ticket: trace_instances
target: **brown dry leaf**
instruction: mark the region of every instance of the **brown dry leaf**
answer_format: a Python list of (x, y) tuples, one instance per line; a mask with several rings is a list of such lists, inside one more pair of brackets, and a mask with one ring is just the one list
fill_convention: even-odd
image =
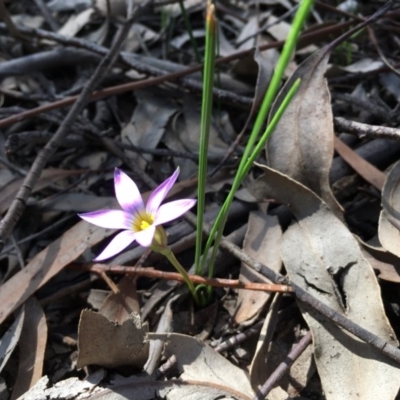
[[(298, 341), (301, 337), (302, 333), (299, 328), (301, 321), (300, 313), (292, 308), (284, 309), (278, 314), (281, 303), (281, 295), (276, 295), (273, 301), (266, 317), (258, 339), (257, 348), (250, 369), (250, 376), (252, 387), (255, 392), (275, 370), (278, 366), (286, 357), (292, 348), (294, 342)], [(295, 397), (301, 389), (305, 387), (310, 378), (315, 372), (315, 365), (312, 360), (313, 347), (309, 346), (295, 361), (290, 368), (288, 373), (279, 379), (279, 384), (287, 393), (285, 398)], [(278, 396), (272, 396), (271, 392), (271, 399)]]
[[(183, 101), (183, 113), (173, 120), (175, 121), (170, 128), (166, 130), (164, 138), (165, 145), (170, 149), (176, 151), (189, 152), (197, 155), (199, 150), (200, 130), (200, 110), (198, 102), (193, 96), (187, 95)], [(209, 158), (222, 158), (226, 153), (228, 146), (220, 138), (217, 130), (212, 123), (210, 129), (208, 154)], [(180, 175), (181, 179), (186, 179), (197, 175), (198, 171), (197, 163), (191, 160), (174, 157), (175, 164), (181, 166), (181, 171)]]
[(271, 34), (276, 40), (280, 41), (284, 41), (287, 37), (291, 28), (291, 24), (285, 21), (281, 20), (275, 16), (274, 15), (270, 15), (265, 24), (269, 26), (267, 30), (267, 32)]
[(265, 319), (258, 339), (257, 346), (250, 368), (250, 377), (252, 388), (256, 391), (265, 381), (268, 375), (265, 371), (265, 368), (267, 364), (267, 353), (274, 333), (276, 329), (277, 317), (282, 297), (280, 294), (276, 294), (272, 301)]
[(42, 377), (37, 383), (37, 384), (19, 398), (18, 400), (53, 400), (57, 399), (70, 400), (74, 400), (95, 398), (96, 389), (105, 376), (105, 371), (101, 369), (92, 374), (86, 379), (82, 380), (78, 378), (71, 378), (58, 382), (51, 387), (50, 379), (46, 376)]
[(399, 257), (400, 257), (400, 162), (397, 162), (392, 168), (388, 174), (387, 178), (382, 191), (382, 210), (380, 216), (378, 233), (380, 242), (384, 248)]
[(395, 283), (400, 283), (400, 260), (398, 257), (382, 248), (377, 248), (361, 243), (363, 247), (363, 252), (364, 256), (368, 261), (371, 265), (373, 269), (377, 272), (379, 279)]
[(19, 348), (20, 356), (18, 374), (14, 387), (15, 388), (10, 399), (12, 400), (16, 399), (27, 391), (38, 382), (42, 375), (45, 352), (47, 340), (47, 324), (45, 315), (41, 306), (35, 297), (31, 297), (25, 304), (26, 315), (23, 326), (19, 343)]
[(67, 22), (63, 26), (63, 27), (59, 29), (58, 33), (63, 36), (73, 37), (84, 27), (88, 24), (95, 10), (93, 8), (89, 8), (75, 15), (71, 15)]
[(342, 158), (346, 162), (364, 179), (380, 191), (382, 190), (384, 183), (386, 179), (386, 175), (381, 171), (373, 165), (360, 156), (353, 150), (339, 139), (336, 135), (334, 138), (334, 143), (335, 149)]
[[(66, 178), (73, 175), (82, 174), (83, 170), (73, 170), (51, 169), (44, 169), (37, 183), (32, 191), (34, 193), (39, 191), (51, 184), (61, 179)], [(23, 182), (24, 178), (20, 178), (11, 182), (0, 190), (0, 213), (4, 213), (9, 207), (11, 203), (14, 199)]]
[(228, 360), (213, 349), (198, 339), (185, 335), (174, 333), (167, 333), (163, 334), (157, 333), (149, 333), (149, 340), (161, 340), (165, 342), (165, 348), (164, 353), (166, 357), (175, 356), (177, 360), (177, 366), (180, 371), (183, 371), (179, 378), (185, 381), (201, 383), (207, 383), (211, 386), (225, 390), (241, 398), (252, 398), (253, 394), (247, 374), (241, 369), (231, 364)]
[(91, 375), (83, 381), (77, 378), (70, 378), (56, 384), (52, 387), (49, 387), (49, 382), (46, 376), (33, 388), (19, 400), (67, 399), (68, 400), (125, 400), (129, 399), (140, 400), (152, 400), (156, 399), (177, 400), (187, 399), (192, 400), (206, 400), (225, 399), (250, 400), (252, 397), (245, 396), (227, 386), (222, 387), (209, 382), (187, 381), (175, 379), (171, 379), (166, 381), (154, 380), (154, 378), (147, 376), (131, 376), (127, 378), (120, 376), (114, 376), (111, 382), (102, 382), (101, 387), (99, 384), (99, 371)]
[(326, 47), (307, 58), (296, 70), (279, 93), (270, 114), (273, 115), (296, 80), (301, 77), (300, 86), (277, 125), (266, 146), (268, 165), (308, 187), (324, 200), (331, 208), (336, 215), (340, 217), (342, 213), (342, 209), (333, 196), (329, 183), (329, 172), (331, 167), (334, 149), (333, 136), (334, 138), (333, 119), (330, 101), (330, 94), (324, 76), (330, 53)]
[[(241, 30), (236, 39), (236, 44), (239, 44), (239, 46), (236, 46), (237, 50), (249, 50), (256, 46), (256, 42), (260, 26), (259, 25), (260, 15), (254, 15), (249, 17), (247, 21), (241, 28)], [(268, 16), (268, 12), (263, 14)]]
[(78, 353), (77, 368), (81, 368), (88, 365), (97, 365), (108, 368), (126, 367), (129, 366), (141, 370), (146, 362), (148, 356), (149, 346), (147, 339), (148, 327), (147, 323), (142, 324), (139, 315), (132, 313), (122, 324), (118, 324), (97, 313), (87, 310), (82, 310), (78, 332)]
[(140, 307), (136, 289), (136, 277), (124, 276), (119, 282), (117, 286), (119, 290), (118, 294), (111, 293), (109, 294), (98, 312), (109, 320), (121, 325), (133, 312), (136, 316), (140, 314)]
[[(322, 302), (361, 326), (393, 345), (399, 346), (394, 333), (386, 317), (381, 299), (379, 286), (373, 270), (362, 254), (357, 241), (351, 233), (322, 200), (306, 187), (275, 170), (259, 165), (266, 174), (253, 183), (253, 188), (263, 197), (272, 196), (289, 205), (298, 222), (290, 226), (283, 236), (282, 247), (282, 258), (291, 280)], [(314, 310), (299, 303), (300, 308), (312, 332), (315, 350), (314, 354), (322, 384), (328, 400), (357, 399), (374, 400), (379, 398), (394, 399), (400, 387), (400, 370), (374, 348), (347, 333), (326, 318), (319, 315)]]
[(25, 310), (23, 306), (15, 320), (11, 326), (4, 334), (1, 338), (0, 343), (0, 372), (1, 372), (19, 341), (24, 321), (25, 315)]
[(20, 271), (2, 285), (0, 293), (0, 325), (6, 318), (13, 311), (63, 268), (80, 256), (83, 252), (107, 237), (115, 231), (94, 226), (82, 221), (71, 228), (63, 235), (48, 246), (34, 257), (27, 265), (24, 269)]
[[(231, 152), (236, 146), (238, 141), (240, 141), (247, 130), (249, 124), (254, 118), (254, 116), (259, 110), (272, 75), (273, 69), (278, 57), (278, 55), (274, 58), (274, 62), (270, 61), (272, 57), (270, 51), (274, 51), (277, 53), (276, 49), (271, 49), (266, 52), (261, 53), (257, 47), (254, 51), (247, 54), (243, 58), (239, 59), (232, 69), (232, 73), (252, 78), (257, 74), (257, 78), (256, 82), (251, 110), (243, 127), (221, 161), (215, 169), (217, 170), (228, 158)], [(235, 195), (238, 198), (238, 191)], [(215, 172), (211, 172), (212, 175)]]
[[(163, 350), (164, 345), (162, 341), (158, 340), (151, 340), (150, 342), (149, 355), (148, 359), (143, 369), (148, 375), (152, 375), (156, 369), (160, 366), (160, 361), (162, 356)], [(178, 300), (181, 296), (181, 294), (177, 294), (170, 298), (165, 306), (161, 316), (158, 322), (156, 332), (160, 333), (173, 332), (173, 320), (174, 319), (172, 306), (174, 302)]]
[[(126, 12), (127, 6), (125, 0), (115, 0), (111, 1), (105, 0), (93, 0), (93, 4), (96, 10), (106, 17), (107, 16), (113, 18), (121, 18), (126, 16)], [(110, 16), (108, 14), (110, 10)]]
[[(145, 91), (136, 91), (136, 97), (138, 104), (135, 108), (130, 121), (122, 130), (121, 135), (124, 143), (131, 144), (144, 148), (155, 149), (158, 145), (165, 131), (166, 126), (172, 116), (178, 109), (176, 104), (170, 100), (157, 94)], [(152, 161), (153, 156), (149, 154), (140, 154), (126, 150), (127, 155), (138, 161), (140, 168), (145, 169), (147, 163)]]
[[(249, 256), (268, 265), (272, 269), (276, 272), (280, 271), (282, 264), (280, 253), (280, 243), (282, 231), (277, 217), (270, 216), (260, 211), (250, 213), (246, 235), (244, 240), (243, 249)], [(270, 299), (271, 293), (258, 291), (252, 291), (239, 289), (238, 293), (237, 306), (234, 317), (235, 322), (239, 324), (258, 316), (263, 309), (267, 301)], [(244, 282), (259, 282), (272, 283), (268, 279), (245, 264), (242, 263), (239, 279)]]
[(102, 196), (102, 197), (90, 194), (78, 192), (73, 192), (69, 193), (62, 193), (55, 196), (51, 196), (37, 202), (37, 206), (44, 210), (60, 211), (89, 212), (107, 207), (107, 205), (115, 203), (115, 207), (118, 207), (114, 197), (108, 197)]

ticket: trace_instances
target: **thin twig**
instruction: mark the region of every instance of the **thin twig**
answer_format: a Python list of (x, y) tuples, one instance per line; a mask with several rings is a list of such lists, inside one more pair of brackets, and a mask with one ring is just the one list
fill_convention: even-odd
[[(181, 71), (173, 73), (165, 73), (165, 71), (150, 66), (145, 63), (134, 60), (129, 54), (121, 53), (119, 61), (130, 68), (134, 68), (140, 72), (157, 76), (156, 78), (152, 78), (137, 82), (121, 85), (96, 92), (90, 100), (98, 99), (120, 93), (153, 85), (158, 85), (167, 81), (171, 81), (180, 80), (180, 86), (188, 88), (192, 90), (202, 91), (202, 87), (201, 83), (192, 79), (181, 79), (185, 76), (202, 70), (203, 66), (199, 65), (187, 68)], [(18, 31), (32, 36), (56, 41), (65, 45), (74, 46), (79, 48), (83, 48), (97, 54), (104, 55), (108, 51), (105, 47), (99, 46), (91, 42), (82, 39), (65, 37), (55, 33), (39, 29), (17, 26)], [(11, 117), (0, 120), (0, 128), (47, 111), (73, 104), (76, 100), (75, 95), (66, 99), (39, 107)], [(300, 37), (298, 42), (305, 45), (313, 41), (346, 28), (352, 25), (352, 21), (348, 21), (343, 23), (306, 34)], [(239, 105), (249, 107), (253, 100), (243, 96), (239, 96), (224, 90), (214, 88), (213, 92), (215, 97), (221, 100), (227, 100)], [(240, 58), (248, 54), (253, 49), (238, 52), (226, 57), (222, 57), (216, 60), (216, 64), (226, 63)], [(260, 51), (283, 46), (284, 40), (275, 42), (260, 46)], [(0, 31), (5, 29), (4, 24), (0, 24)]]
[(91, 93), (94, 89), (104, 77), (118, 57), (119, 51), (124, 39), (129, 32), (132, 22), (143, 8), (152, 2), (148, 0), (133, 8), (123, 28), (119, 32), (118, 37), (113, 46), (101, 62), (83, 90), (79, 97), (72, 107), (64, 120), (52, 138), (42, 150), (38, 154), (32, 165), (30, 170), (4, 218), (0, 223), (0, 251), (1, 251), (24, 210), (29, 196), (40, 176), (43, 169), (50, 158), (56, 151), (63, 140), (70, 130), (70, 126), (85, 106), (89, 98)]
[(38, 7), (44, 18), (50, 27), (53, 31), (57, 31), (60, 27), (58, 23), (53, 17), (51, 13), (48, 8), (47, 4), (42, 0), (34, 0), (35, 3), (37, 7)]
[(371, 125), (345, 119), (341, 117), (334, 117), (334, 123), (336, 130), (347, 133), (356, 134), (362, 137), (386, 139), (390, 139), (400, 141), (400, 129), (390, 127), (382, 126)]
[(228, 350), (233, 347), (243, 342), (247, 339), (259, 333), (263, 325), (264, 321), (259, 321), (248, 329), (238, 334), (231, 337), (214, 348), (214, 350), (220, 353), (221, 353)]
[(308, 331), (289, 353), (284, 361), (280, 363), (273, 373), (269, 377), (264, 384), (259, 390), (253, 399), (254, 400), (264, 400), (270, 391), (276, 386), (279, 381), (288, 371), (291, 366), (298, 357), (302, 354), (304, 350), (308, 347), (312, 340), (312, 336), (310, 331)]
[[(118, 265), (98, 264), (80, 264), (74, 263), (68, 267), (79, 270), (83, 270), (98, 274), (102, 276), (107, 272), (112, 273), (128, 275), (139, 276), (169, 280), (174, 280), (180, 282), (185, 282), (181, 274), (173, 272), (166, 272), (147, 267), (125, 266)], [(292, 292), (291, 286), (286, 285), (262, 283), (244, 282), (238, 280), (215, 278), (208, 278), (195, 275), (188, 275), (189, 279), (194, 283), (199, 284), (203, 284), (215, 287), (233, 288), (257, 291), (274, 292), (281, 292), (285, 293)]]

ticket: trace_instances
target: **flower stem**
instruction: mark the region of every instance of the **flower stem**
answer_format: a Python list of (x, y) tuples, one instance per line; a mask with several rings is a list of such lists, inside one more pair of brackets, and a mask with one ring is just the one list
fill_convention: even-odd
[(170, 262), (182, 276), (184, 279), (197, 305), (201, 304), (199, 300), (198, 295), (195, 289), (195, 287), (193, 283), (190, 279), (186, 271), (179, 262), (176, 258), (174, 254), (169, 247), (167, 247), (163, 249), (162, 253)]

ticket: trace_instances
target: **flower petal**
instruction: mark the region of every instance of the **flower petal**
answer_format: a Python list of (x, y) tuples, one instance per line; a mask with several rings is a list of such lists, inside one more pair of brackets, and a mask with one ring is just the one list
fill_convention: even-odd
[(93, 224), (104, 228), (115, 229), (131, 229), (132, 225), (131, 221), (132, 217), (124, 211), (120, 210), (99, 210), (93, 212), (78, 214), (78, 216), (84, 220)]
[(196, 199), (182, 199), (171, 202), (167, 203), (161, 206), (158, 211), (155, 218), (154, 225), (160, 225), (167, 222), (171, 221), (179, 217), (193, 207), (196, 203)]
[(114, 181), (116, 197), (120, 205), (124, 211), (134, 214), (142, 210), (144, 210), (144, 206), (141, 194), (137, 186), (129, 176), (125, 174), (121, 169), (115, 168), (114, 177)]
[(135, 238), (140, 245), (144, 247), (149, 247), (152, 243), (156, 228), (155, 225), (151, 225), (146, 229), (135, 233)]
[(160, 205), (165, 198), (167, 194), (177, 180), (180, 171), (178, 167), (171, 177), (170, 177), (158, 186), (151, 194), (147, 202), (146, 209), (147, 213), (151, 215), (156, 215), (158, 209), (159, 209)]
[(135, 233), (131, 231), (123, 231), (115, 236), (112, 240), (99, 256), (97, 256), (93, 261), (101, 261), (109, 258), (117, 254), (123, 250), (131, 244), (135, 239)]

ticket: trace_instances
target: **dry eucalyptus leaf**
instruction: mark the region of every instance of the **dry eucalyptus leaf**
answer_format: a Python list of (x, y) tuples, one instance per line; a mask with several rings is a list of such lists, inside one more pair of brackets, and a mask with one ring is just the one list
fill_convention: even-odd
[(73, 11), (77, 9), (82, 9), (89, 8), (92, 4), (92, 0), (52, 0), (47, 3), (47, 6), (51, 12), (62, 12)]
[(334, 141), (335, 149), (342, 158), (345, 161), (363, 178), (381, 192), (382, 189), (386, 179), (386, 175), (372, 164), (360, 156), (356, 152), (335, 136)]
[(88, 310), (82, 310), (78, 332), (78, 353), (77, 368), (81, 368), (88, 365), (97, 365), (108, 368), (126, 367), (128, 366), (141, 370), (147, 359), (149, 344), (147, 340), (148, 327), (147, 323), (142, 324), (139, 315), (132, 313), (121, 325), (109, 320), (102, 315)]
[[(282, 264), (280, 253), (280, 243), (282, 231), (277, 217), (268, 215), (260, 211), (250, 212), (247, 230), (243, 245), (243, 250), (254, 259), (264, 263), (276, 272), (280, 271)], [(271, 293), (259, 291), (254, 291), (239, 289), (238, 291), (237, 306), (234, 317), (235, 322), (239, 324), (258, 316), (271, 296)], [(246, 282), (257, 282), (272, 283), (268, 279), (242, 262), (239, 280)]]
[[(77, 378), (72, 378), (56, 383), (53, 387), (49, 387), (48, 379), (44, 378), (33, 388), (23, 396), (20, 400), (34, 400), (53, 399), (76, 400), (125, 400), (129, 399), (140, 400), (152, 400), (156, 399), (175, 400), (207, 400), (226, 399), (251, 400), (252, 397), (241, 395), (229, 388), (220, 387), (208, 382), (185, 381), (174, 379), (166, 381), (155, 380), (148, 376), (130, 376), (128, 378), (116, 375), (110, 383), (102, 382), (101, 387), (99, 384), (101, 381), (99, 372), (91, 375), (86, 380), (80, 380)], [(272, 400), (280, 400), (283, 398), (275, 398)]]
[[(395, 346), (399, 346), (394, 333), (386, 317), (381, 299), (379, 286), (373, 270), (363, 256), (357, 241), (344, 224), (337, 218), (323, 201), (306, 187), (275, 170), (259, 165), (264, 171), (264, 175), (254, 182), (259, 195), (272, 196), (289, 205), (298, 222), (289, 227), (283, 236), (282, 247), (282, 258), (291, 280), (317, 299), (354, 322)], [(400, 387), (400, 370), (375, 349), (344, 331), (325, 317), (322, 317), (313, 310), (299, 302), (300, 308), (313, 334), (314, 352), (318, 370), (325, 393), (328, 400), (356, 399), (371, 400), (379, 398), (394, 399)]]
[(269, 347), (274, 333), (276, 329), (277, 317), (280, 305), (281, 305), (281, 295), (277, 294), (272, 301), (260, 332), (255, 353), (250, 368), (250, 377), (252, 388), (256, 391), (265, 381), (268, 375), (265, 370), (267, 363), (267, 356)]
[(161, 340), (165, 342), (165, 348), (164, 353), (167, 358), (173, 355), (176, 357), (179, 370), (183, 371), (179, 378), (185, 381), (205, 382), (213, 387), (222, 389), (234, 394), (240, 398), (252, 398), (253, 394), (247, 374), (241, 369), (231, 364), (228, 360), (206, 344), (195, 338), (181, 334), (171, 333), (160, 334), (158, 333), (149, 333), (149, 340)]
[(382, 210), (380, 216), (378, 233), (380, 242), (384, 248), (399, 257), (400, 257), (400, 162), (397, 162), (390, 171), (387, 177), (382, 193)]
[[(70, 193), (61, 193), (56, 196), (51, 196), (42, 200), (37, 203), (42, 210), (83, 212), (89, 212), (100, 209), (106, 208), (115, 201), (115, 197), (98, 196), (79, 192), (72, 192)], [(117, 208), (119, 204), (115, 203), (115, 207)]]
[[(45, 376), (38, 381), (37, 384), (19, 398), (18, 400), (53, 400), (57, 399), (68, 400), (84, 400), (95, 398), (94, 394), (98, 390), (102, 390), (98, 386), (105, 376), (105, 371), (101, 369), (90, 375), (90, 376), (83, 380), (74, 377), (58, 382), (51, 386), (49, 378)], [(109, 399), (113, 399), (111, 396)]]
[[(126, 16), (126, 0), (93, 0), (93, 3), (96, 10), (106, 17), (117, 18), (122, 18)], [(110, 6), (110, 8), (107, 7)], [(109, 14), (110, 11), (110, 16)]]
[(273, 15), (270, 15), (266, 22), (266, 25), (268, 25), (267, 32), (271, 34), (276, 40), (280, 41), (284, 41), (287, 37), (291, 28), (291, 24), (285, 21), (281, 20)]
[(25, 310), (23, 306), (17, 317), (11, 326), (4, 334), (1, 338), (0, 343), (0, 372), (1, 372), (19, 341), (24, 321), (25, 315)]
[[(164, 346), (162, 341), (158, 340), (150, 340), (149, 357), (144, 367), (144, 371), (151, 376), (160, 364), (160, 360), (162, 356)], [(174, 317), (173, 315), (172, 304), (180, 298), (182, 294), (178, 294), (170, 298), (167, 303), (158, 322), (156, 332), (160, 333), (171, 332), (173, 331), (173, 321)]]
[(369, 246), (368, 247), (365, 243), (361, 243), (363, 247), (363, 252), (364, 256), (368, 261), (377, 274), (379, 279), (395, 283), (400, 283), (400, 259), (393, 254), (383, 249), (379, 249)]
[(301, 77), (300, 86), (277, 125), (266, 146), (268, 165), (308, 187), (324, 200), (339, 217), (342, 213), (341, 208), (333, 196), (329, 183), (329, 172), (331, 167), (334, 149), (333, 137), (334, 139), (333, 119), (330, 101), (330, 94), (324, 77), (330, 53), (327, 48), (323, 48), (306, 59), (296, 70), (279, 93), (271, 111), (271, 117), (276, 111), (295, 81)]
[(239, 34), (236, 39), (236, 43), (240, 45), (236, 50), (249, 50), (256, 45), (256, 41), (260, 27), (259, 24), (259, 15), (255, 15), (251, 16), (243, 26)]
[(383, 61), (381, 60), (376, 60), (369, 58), (363, 58), (350, 65), (343, 67), (339, 68), (347, 72), (354, 73), (364, 73), (371, 72), (377, 70), (381, 68), (385, 65)]
[(72, 37), (76, 36), (79, 31), (89, 23), (94, 12), (94, 8), (89, 8), (76, 15), (72, 15), (68, 20), (58, 32), (62, 36)]
[[(301, 321), (301, 316), (299, 312), (291, 307), (287, 309), (282, 309), (279, 314), (281, 295), (276, 295), (271, 305), (260, 333), (255, 354), (250, 369), (250, 377), (253, 390), (256, 391), (276, 369), (280, 363), (286, 359), (287, 355), (295, 344), (292, 344), (299, 341), (304, 334), (299, 328)], [(313, 376), (316, 369), (312, 359), (313, 348), (309, 346), (305, 350), (294, 362), (287, 373), (279, 380), (279, 385), (287, 392), (286, 396), (290, 398), (287, 394), (295, 398), (299, 391), (306, 386), (311, 376)], [(277, 396), (271, 396), (271, 400)]]
[(9, 314), (13, 311), (63, 268), (80, 256), (83, 252), (107, 237), (113, 233), (113, 230), (105, 229), (91, 225), (83, 220), (71, 228), (34, 257), (26, 266), (23, 270), (20, 271), (3, 284), (0, 293), (0, 324), (4, 321)]
[[(53, 168), (49, 169), (44, 169), (37, 183), (31, 193), (35, 193), (52, 184), (62, 179), (77, 175), (82, 174), (83, 170), (70, 170), (56, 169)], [(0, 213), (4, 213), (9, 207), (14, 199), (24, 180), (24, 178), (19, 178), (10, 182), (0, 190)]]
[(16, 399), (27, 391), (38, 382), (42, 375), (47, 339), (47, 326), (46, 317), (41, 306), (35, 297), (31, 297), (25, 304), (25, 308), (26, 316), (24, 321), (19, 344), (20, 357), (18, 369), (18, 373), (11, 399), (12, 400)]
[(117, 286), (120, 292), (116, 294), (111, 292), (106, 298), (99, 311), (100, 314), (109, 320), (121, 325), (124, 321), (128, 319), (133, 312), (136, 316), (140, 314), (140, 307), (136, 289), (136, 281), (135, 277), (128, 276), (124, 276), (119, 282)]
[[(151, 149), (155, 149), (158, 145), (165, 131), (167, 125), (171, 117), (177, 110), (176, 104), (170, 100), (159, 95), (145, 91), (136, 91), (136, 97), (138, 104), (135, 108), (130, 121), (122, 130), (121, 135), (124, 143), (131, 144), (142, 147)], [(140, 154), (125, 149), (126, 154), (138, 161), (139, 164), (144, 170), (148, 162), (151, 162), (153, 158), (150, 154)]]
[[(170, 149), (176, 151), (180, 151), (188, 153), (198, 154), (199, 149), (200, 131), (200, 109), (198, 101), (193, 96), (187, 95), (183, 101), (183, 113), (177, 116), (174, 120), (172, 126), (167, 129), (165, 133), (164, 140), (165, 145)], [(220, 138), (217, 130), (212, 123), (210, 130), (208, 156), (210, 158), (222, 158), (226, 153), (228, 147)], [(197, 176), (198, 170), (197, 162), (187, 159), (183, 159), (179, 157), (174, 157), (175, 164), (181, 167), (180, 179), (185, 179)]]

